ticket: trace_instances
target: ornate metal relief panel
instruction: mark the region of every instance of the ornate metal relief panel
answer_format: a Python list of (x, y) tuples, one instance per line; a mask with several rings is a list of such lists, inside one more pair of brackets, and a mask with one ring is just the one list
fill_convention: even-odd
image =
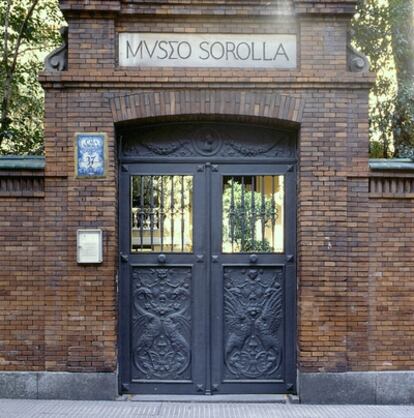
[(259, 128), (249, 125), (214, 124), (199, 123), (195, 124), (165, 125), (139, 128), (132, 133), (126, 131), (122, 146), (122, 152), (124, 156), (129, 157), (161, 158), (166, 157), (206, 157), (229, 158), (290, 158), (295, 157), (295, 141), (285, 132), (263, 127)]
[(282, 377), (281, 366), (283, 355), (283, 330), (280, 326), (283, 322), (283, 293), (283, 268), (265, 267), (258, 268), (238, 267), (224, 267), (224, 351), (225, 379), (276, 379)]
[(191, 378), (191, 283), (191, 267), (171, 267), (167, 268), (149, 267), (132, 267), (132, 274), (132, 342), (132, 359), (135, 369), (132, 373), (133, 378), (141, 380), (183, 380)]

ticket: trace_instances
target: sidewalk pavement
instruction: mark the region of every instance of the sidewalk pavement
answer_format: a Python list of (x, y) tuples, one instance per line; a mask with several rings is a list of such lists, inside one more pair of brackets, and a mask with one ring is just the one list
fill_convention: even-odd
[(160, 402), (114, 401), (79, 401), (45, 400), (26, 400), (0, 399), (0, 418), (84, 418), (88, 417), (111, 418), (133, 417), (140, 418), (297, 418), (395, 418), (414, 418), (414, 406), (384, 406), (344, 405), (339, 406), (329, 405), (313, 405), (262, 403), (200, 403)]

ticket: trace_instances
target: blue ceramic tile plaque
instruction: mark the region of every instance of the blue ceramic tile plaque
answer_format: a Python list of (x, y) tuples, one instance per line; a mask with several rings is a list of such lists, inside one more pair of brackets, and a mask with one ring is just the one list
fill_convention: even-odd
[(79, 177), (101, 177), (105, 175), (105, 141), (106, 137), (105, 134), (97, 133), (83, 133), (76, 135), (76, 175)]

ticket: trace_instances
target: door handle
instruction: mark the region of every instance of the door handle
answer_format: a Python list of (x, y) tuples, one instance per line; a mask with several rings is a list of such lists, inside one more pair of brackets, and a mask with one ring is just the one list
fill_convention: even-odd
[(212, 263), (218, 263), (218, 257), (219, 259), (218, 255), (212, 255)]

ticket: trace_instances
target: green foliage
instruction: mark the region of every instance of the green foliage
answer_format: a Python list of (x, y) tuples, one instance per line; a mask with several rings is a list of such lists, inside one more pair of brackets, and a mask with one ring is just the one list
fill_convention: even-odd
[(369, 154), (370, 158), (390, 158), (392, 157), (392, 153), (385, 143), (385, 146), (384, 143), (378, 140), (371, 140), (369, 146)]
[(0, 132), (0, 154), (42, 154), (43, 142), (44, 93), (37, 79), (38, 74), (43, 67), (43, 59), (47, 53), (61, 43), (58, 29), (63, 23), (62, 16), (58, 7), (58, 0), (3, 0), (0, 4), (0, 98), (1, 105), (0, 112), (1, 121)]
[(370, 149), (376, 151), (374, 156), (371, 151), (371, 156), (386, 158), (389, 154), (393, 136), (392, 125), (392, 121), (394, 110), (394, 100), (396, 93), (396, 85), (394, 63), (392, 56), (392, 47), (391, 43), (392, 39), (388, 4), (377, 0), (367, 0), (360, 3), (352, 23), (353, 34), (353, 38), (357, 48), (370, 58), (370, 70), (378, 74), (376, 83), (371, 91), (370, 100), (370, 137), (374, 144)]
[(393, 115), (393, 126), (396, 150), (396, 155), (400, 157), (408, 157), (408, 156), (414, 148), (414, 84), (405, 83), (400, 85), (399, 89), (399, 93), (395, 100), (395, 111)]
[(396, 66), (396, 71), (398, 87), (393, 122), (394, 137), (397, 154), (401, 157), (405, 149), (414, 147), (414, 0), (388, 0), (392, 35), (392, 41), (393, 53)]
[[(272, 218), (276, 221), (278, 214), (278, 210), (274, 203), (269, 195), (263, 195), (259, 192), (248, 191), (242, 184), (236, 181), (228, 181), (225, 187), (223, 198), (223, 209), (224, 213), (223, 220), (223, 234), (224, 240), (231, 243), (232, 241), (241, 252), (250, 252), (254, 251), (261, 252), (272, 252), (270, 243), (265, 239), (256, 240), (257, 229), (261, 229), (261, 222), (271, 226)], [(258, 221), (260, 228), (256, 227)]]
[(352, 23), (353, 39), (357, 48), (370, 58), (371, 70), (377, 73), (377, 80), (370, 97), (370, 120), (371, 156), (386, 158), (392, 155), (392, 148), (396, 149), (396, 155), (402, 155), (402, 150), (414, 144), (414, 55), (414, 36), (413, 32), (414, 22), (414, 0), (363, 0), (359, 5)]

